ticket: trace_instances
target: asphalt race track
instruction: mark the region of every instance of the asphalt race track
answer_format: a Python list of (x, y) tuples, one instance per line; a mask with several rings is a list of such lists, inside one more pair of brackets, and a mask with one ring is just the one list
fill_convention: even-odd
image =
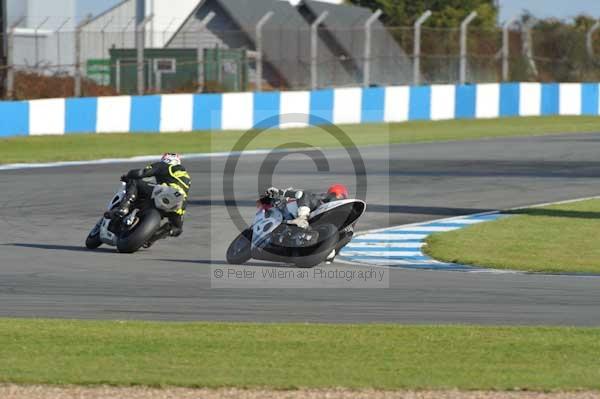
[[(0, 317), (51, 317), (97, 319), (211, 320), (246, 321), (451, 323), (580, 325), (600, 325), (600, 278), (593, 277), (392, 270), (390, 289), (210, 289), (210, 265), (223, 264), (225, 249), (237, 233), (224, 206), (232, 199), (223, 195), (223, 172), (226, 159), (216, 157), (186, 162), (194, 180), (184, 236), (177, 240), (167, 240), (134, 255), (123, 255), (103, 246), (93, 253), (82, 248), (85, 236), (101, 214), (123, 171), (138, 165), (120, 164), (0, 171)], [(530, 138), (519, 138), (375, 147), (360, 150), (367, 169), (369, 210), (358, 226), (362, 230), (518, 206), (598, 195), (600, 191), (600, 133)], [(263, 165), (263, 176), (272, 165), (275, 185), (320, 189), (337, 180), (354, 187), (355, 177), (345, 150), (328, 150), (324, 154), (331, 171), (320, 174), (306, 155), (287, 155), (280, 162)], [(233, 178), (239, 208), (246, 221), (252, 218), (258, 187), (257, 175), (265, 155), (243, 156)]]

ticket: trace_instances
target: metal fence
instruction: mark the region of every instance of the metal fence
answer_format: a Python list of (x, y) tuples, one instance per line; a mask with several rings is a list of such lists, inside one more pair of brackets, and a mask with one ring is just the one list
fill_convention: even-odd
[[(87, 96), (144, 93), (197, 92), (325, 88), (330, 87), (418, 84), (473, 83), (508, 81), (600, 81), (600, 32), (596, 27), (585, 32), (559, 25), (553, 29), (532, 27), (510, 22), (503, 28), (488, 30), (469, 28), (467, 24), (453, 29), (420, 28), (420, 26), (364, 30), (360, 29), (331, 30), (327, 28), (291, 30), (283, 26), (252, 32), (226, 30), (214, 31), (205, 27), (199, 31), (171, 30), (149, 32), (135, 28), (133, 20), (121, 26), (92, 31), (84, 29), (30, 29), (12, 28), (7, 32), (8, 58), (6, 73), (7, 97), (16, 99), (67, 96)], [(140, 43), (155, 43), (154, 47), (136, 48), (136, 33)]]

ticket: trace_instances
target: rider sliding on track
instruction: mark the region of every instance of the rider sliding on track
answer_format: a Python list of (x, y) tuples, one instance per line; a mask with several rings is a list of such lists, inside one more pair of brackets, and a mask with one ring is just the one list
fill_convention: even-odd
[(177, 212), (168, 214), (169, 223), (162, 226), (144, 246), (149, 247), (158, 240), (167, 236), (178, 237), (182, 232), (184, 217), (188, 194), (191, 184), (191, 178), (189, 174), (181, 164), (181, 158), (178, 154), (172, 153), (164, 153), (159, 162), (152, 163), (143, 169), (132, 169), (120, 179), (127, 184), (126, 189), (126, 193), (119, 207), (114, 211), (116, 216), (123, 217), (128, 214), (132, 205), (139, 196), (143, 198), (151, 198), (155, 185), (144, 181), (141, 179), (154, 177), (157, 185), (166, 185), (175, 189), (183, 195), (184, 201), (183, 206)]
[[(342, 184), (334, 184), (329, 187), (326, 193), (317, 194), (306, 191), (293, 188), (289, 188), (282, 190), (276, 187), (271, 187), (266, 190), (267, 197), (274, 197), (281, 196), (287, 199), (296, 199), (298, 206), (298, 211), (295, 219), (289, 221), (288, 224), (294, 224), (301, 228), (305, 229), (309, 228), (308, 218), (311, 212), (318, 208), (321, 204), (337, 200), (347, 199), (349, 196), (347, 187)], [(349, 243), (353, 237), (354, 231), (353, 224), (341, 231), (337, 247), (326, 258), (327, 263), (332, 262), (341, 249)]]

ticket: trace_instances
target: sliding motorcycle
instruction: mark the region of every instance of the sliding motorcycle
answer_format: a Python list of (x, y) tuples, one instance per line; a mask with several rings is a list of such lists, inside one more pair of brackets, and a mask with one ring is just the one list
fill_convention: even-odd
[(257, 202), (257, 211), (252, 225), (240, 233), (229, 246), (226, 255), (227, 262), (231, 264), (242, 264), (251, 259), (293, 264), (298, 267), (306, 268), (315, 266), (325, 261), (330, 253), (334, 250), (339, 243), (345, 229), (355, 224), (366, 210), (366, 204), (363, 200), (353, 199), (336, 200), (322, 204), (309, 215), (309, 229), (303, 229), (288, 222), (294, 219), (298, 208), (297, 200), (278, 197), (263, 196)]

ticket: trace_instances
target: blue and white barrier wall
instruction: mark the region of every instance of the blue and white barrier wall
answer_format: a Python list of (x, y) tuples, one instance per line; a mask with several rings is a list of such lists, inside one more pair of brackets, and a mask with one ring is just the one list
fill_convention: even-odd
[(14, 102), (0, 102), (0, 136), (45, 135), (57, 135), (81, 133), (150, 132), (165, 132), (203, 130), (247, 130), (270, 118), (270, 126), (298, 127), (325, 121), (336, 124), (395, 122), (415, 120), (432, 120), (551, 115), (599, 115), (599, 83), (495, 83), (493, 84), (410, 86), (371, 88), (346, 88), (309, 91), (212, 94), (186, 94), (31, 100)]

